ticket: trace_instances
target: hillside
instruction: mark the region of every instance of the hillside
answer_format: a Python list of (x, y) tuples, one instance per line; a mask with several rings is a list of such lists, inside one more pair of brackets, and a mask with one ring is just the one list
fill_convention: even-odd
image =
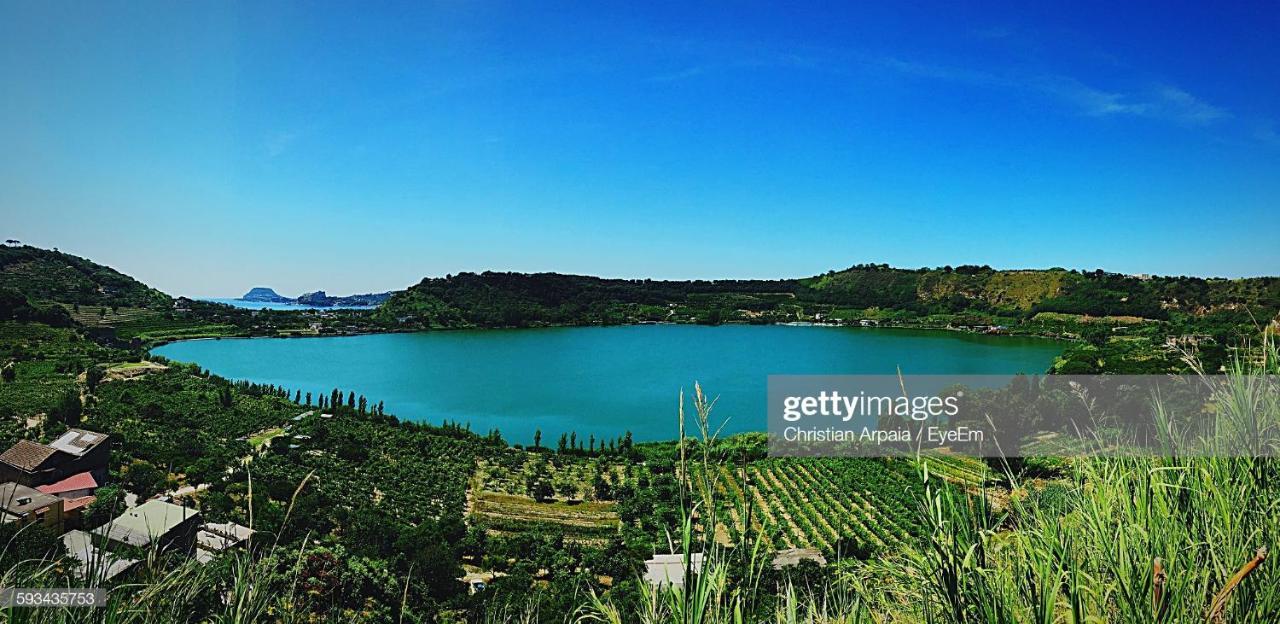
[(28, 246), (0, 246), (0, 289), (14, 289), (33, 301), (49, 301), (70, 304), (116, 307), (168, 308), (172, 306), (172, 298), (165, 294), (113, 269), (70, 254)]
[(988, 267), (965, 266), (915, 270), (890, 268), (886, 265), (861, 265), (805, 279), (692, 281), (627, 280), (561, 274), (465, 273), (443, 278), (428, 278), (404, 291), (395, 293), (378, 314), (385, 321), (434, 327), (637, 322), (641, 321), (762, 322), (793, 320), (820, 314), (835, 318), (874, 317), (887, 310), (909, 316), (974, 314), (1025, 320), (1044, 312), (1097, 316), (1124, 316), (1168, 321), (1173, 313), (1200, 316), (1224, 309), (1251, 306), (1259, 319), (1272, 318), (1280, 308), (1280, 278), (1258, 278), (1231, 280), (1188, 277), (1136, 277), (1098, 271), (1038, 270), (995, 270)]

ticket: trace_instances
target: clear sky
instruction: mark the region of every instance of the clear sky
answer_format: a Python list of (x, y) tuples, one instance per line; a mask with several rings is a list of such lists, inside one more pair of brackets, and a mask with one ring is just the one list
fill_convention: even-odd
[(870, 261), (906, 267), (984, 263), (1003, 268), (1060, 266), (1130, 272), (1237, 276), (1280, 273), (1280, 4), (1097, 2), (751, 4), (743, 2), (406, 3), (418, 6), (367, 8), (364, 4), (35, 2), (0, 0), (0, 235), (83, 255), (111, 265), (175, 295), (228, 296), (265, 284), (286, 295), (319, 288), (340, 294), (405, 287), (423, 277), (472, 270), (556, 271), (627, 277), (796, 277)]

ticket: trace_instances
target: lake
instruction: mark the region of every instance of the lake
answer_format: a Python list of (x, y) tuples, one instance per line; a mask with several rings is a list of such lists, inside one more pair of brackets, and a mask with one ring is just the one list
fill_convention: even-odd
[(899, 366), (904, 374), (1003, 374), (1044, 372), (1063, 346), (1045, 339), (987, 336), (941, 331), (837, 327), (644, 325), (636, 326), (421, 332), (340, 337), (200, 340), (167, 344), (152, 351), (173, 360), (197, 363), (219, 375), (327, 395), (335, 387), (385, 402), (386, 411), (404, 419), (437, 423), (447, 420), (468, 423), (479, 433), (497, 427), (509, 442), (530, 443), (535, 429), (542, 429), (544, 445), (554, 445), (562, 431), (613, 439), (629, 429), (638, 441), (676, 438), (678, 393), (699, 381), (708, 394), (720, 397), (713, 414), (716, 420), (729, 419), (725, 432), (764, 430), (768, 374), (895, 374)]

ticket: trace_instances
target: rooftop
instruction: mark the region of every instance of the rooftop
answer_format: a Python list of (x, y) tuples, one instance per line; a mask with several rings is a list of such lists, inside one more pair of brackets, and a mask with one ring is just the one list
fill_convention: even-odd
[(23, 517), (30, 513), (41, 509), (60, 501), (58, 497), (46, 494), (32, 488), (12, 482), (0, 484), (0, 506), (6, 521)]
[(2, 454), (0, 454), (0, 461), (26, 471), (32, 471), (39, 467), (42, 463), (58, 450), (46, 445), (23, 439), (16, 443)]
[(60, 481), (50, 484), (37, 486), (37, 489), (42, 493), (54, 495), (72, 491), (87, 489), (93, 489), (98, 487), (98, 483), (89, 472), (82, 472), (68, 477)]
[(61, 537), (69, 556), (77, 560), (77, 573), (86, 580), (101, 581), (109, 580), (135, 565), (138, 560), (120, 558), (106, 549), (101, 549), (94, 545), (94, 536), (83, 531), (75, 530), (64, 533)]
[(106, 440), (108, 436), (104, 434), (74, 428), (69, 430), (49, 444), (54, 449), (77, 456), (82, 456), (96, 447)]
[(227, 522), (229, 523), (207, 523), (201, 526), (201, 530), (197, 535), (197, 543), (202, 548), (213, 550), (224, 550), (247, 540), (254, 532), (253, 530), (238, 524)]
[(65, 513), (73, 511), (86, 507), (96, 500), (96, 496), (92, 495), (69, 499), (66, 499), (63, 505), (64, 514)]
[(157, 500), (149, 500), (144, 503), (127, 511), (106, 525), (93, 529), (93, 533), (106, 536), (115, 541), (136, 546), (145, 546), (169, 533), (191, 518), (199, 516), (199, 511)]

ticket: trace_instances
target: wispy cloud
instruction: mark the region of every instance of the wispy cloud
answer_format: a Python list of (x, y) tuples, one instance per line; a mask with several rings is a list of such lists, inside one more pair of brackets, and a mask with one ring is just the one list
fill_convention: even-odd
[(1181, 122), (1195, 124), (1205, 124), (1229, 117), (1229, 113), (1224, 109), (1210, 104), (1178, 88), (1170, 86), (1161, 86), (1157, 92), (1157, 99), (1152, 108), (1153, 113)]
[[(1067, 110), (1089, 117), (1121, 117), (1144, 118), (1186, 126), (1207, 126), (1231, 117), (1230, 112), (1174, 85), (1133, 80), (1131, 86), (1103, 88), (1074, 76), (1014, 67), (973, 67), (949, 64), (937, 64), (896, 56), (854, 50), (796, 47), (783, 50), (723, 44), (712, 49), (703, 49), (700, 61), (669, 72), (650, 77), (650, 82), (673, 82), (703, 78), (715, 72), (764, 68), (800, 68), (843, 77), (852, 75), (857, 68), (891, 72), (905, 77), (1032, 94), (1049, 98)], [(1015, 38), (1019, 34), (1003, 27), (969, 31), (969, 36), (976, 39), (999, 40)]]
[(1123, 116), (1145, 117), (1188, 125), (1206, 125), (1231, 116), (1225, 109), (1211, 104), (1175, 86), (1162, 85), (1142, 90), (1116, 91), (1097, 88), (1071, 76), (1026, 74), (1017, 72), (996, 73), (953, 66), (944, 66), (902, 60), (893, 56), (877, 59), (877, 65), (907, 76), (1013, 90), (1031, 91), (1049, 96), (1083, 115), (1096, 117)]
[(1097, 89), (1072, 78), (1061, 76), (1046, 76), (1036, 79), (1033, 83), (1035, 89), (1058, 99), (1086, 115), (1101, 117), (1115, 115), (1140, 115), (1146, 110), (1144, 105), (1130, 101), (1130, 97), (1124, 94)]
[(648, 80), (651, 82), (672, 82), (690, 79), (703, 75), (707, 70), (707, 66), (703, 65), (698, 65), (671, 72), (651, 76)]
[(1036, 82), (1041, 90), (1074, 106), (1083, 114), (1100, 117), (1113, 116), (1131, 116), (1151, 118), (1187, 125), (1206, 125), (1230, 116), (1226, 110), (1208, 103), (1177, 87), (1162, 85), (1143, 91), (1123, 93), (1095, 88), (1069, 77), (1053, 76), (1040, 79)]

